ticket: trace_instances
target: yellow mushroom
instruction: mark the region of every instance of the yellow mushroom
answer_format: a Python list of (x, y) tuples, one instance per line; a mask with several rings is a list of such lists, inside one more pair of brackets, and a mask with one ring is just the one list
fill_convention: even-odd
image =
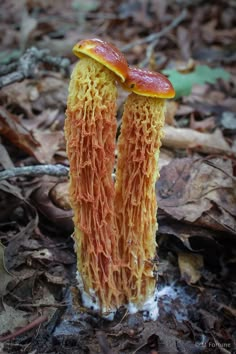
[[(164, 123), (165, 99), (173, 97), (175, 93), (170, 81), (162, 74), (136, 68), (130, 68), (125, 82), (124, 87), (132, 92), (128, 97), (125, 104), (120, 135), (118, 143), (118, 158), (116, 174), (115, 195), (115, 207), (119, 240), (119, 247), (123, 263), (121, 274), (121, 282), (125, 296), (125, 301), (131, 309), (144, 310), (150, 308), (149, 303), (155, 293), (156, 279), (155, 275), (156, 265), (156, 254), (157, 206), (155, 191), (155, 183), (159, 176), (158, 163), (159, 153), (161, 144), (162, 130)], [(158, 306), (154, 305), (153, 312), (149, 314), (151, 318), (156, 318)]]
[(74, 223), (75, 227), (74, 236), (77, 258), (78, 280), (84, 305), (103, 312), (113, 310), (123, 302), (123, 296), (120, 292), (117, 285), (120, 278), (120, 260), (118, 252), (118, 237), (114, 214), (114, 183), (112, 179), (112, 175), (114, 164), (116, 128), (116, 101), (117, 95), (116, 80), (124, 81), (128, 70), (128, 65), (123, 55), (113, 45), (98, 39), (89, 39), (78, 42), (73, 49), (74, 54), (80, 58), (72, 73), (69, 89), (65, 125), (65, 133), (70, 169), (70, 199), (74, 214)]

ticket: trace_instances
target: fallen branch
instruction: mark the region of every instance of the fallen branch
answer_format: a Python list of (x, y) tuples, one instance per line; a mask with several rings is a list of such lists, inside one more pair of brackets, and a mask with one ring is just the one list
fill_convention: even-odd
[(57, 177), (68, 176), (69, 170), (69, 168), (63, 165), (58, 164), (56, 165), (38, 165), (19, 167), (8, 169), (0, 172), (0, 181), (15, 177), (19, 177), (26, 176), (35, 177), (45, 175), (55, 176)]
[(19, 60), (18, 63), (11, 63), (7, 65), (3, 65), (0, 71), (0, 75), (4, 75), (0, 79), (0, 89), (13, 83), (21, 81), (28, 78), (32, 78), (36, 76), (38, 68), (38, 63), (46, 63), (55, 66), (64, 70), (67, 76), (69, 73), (69, 66), (70, 62), (67, 58), (57, 57), (53, 57), (48, 54), (48, 50), (40, 50), (34, 47), (33, 47), (26, 50), (26, 51)]
[(187, 16), (187, 12), (185, 8), (180, 14), (180, 15), (173, 20), (170, 24), (157, 33), (153, 33), (145, 37), (130, 43), (130, 44), (124, 46), (120, 49), (124, 52), (128, 51), (134, 47), (141, 44), (150, 43), (158, 40), (169, 32), (173, 29), (177, 27), (186, 17)]
[(4, 336), (0, 336), (0, 342), (3, 342), (14, 338), (34, 328), (38, 326), (42, 323), (48, 320), (48, 317), (46, 316), (40, 316), (24, 327), (19, 329), (12, 333), (8, 335)]

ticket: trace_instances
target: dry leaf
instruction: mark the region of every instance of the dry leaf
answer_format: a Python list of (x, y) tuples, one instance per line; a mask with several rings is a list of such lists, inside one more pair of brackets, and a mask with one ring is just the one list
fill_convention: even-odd
[(0, 335), (4, 334), (9, 331), (13, 332), (14, 329), (18, 327), (24, 327), (28, 323), (27, 319), (28, 313), (24, 311), (19, 310), (15, 310), (13, 307), (9, 306), (5, 303), (3, 305), (5, 310), (0, 313), (0, 324), (1, 322), (0, 331)]
[(188, 285), (194, 284), (200, 279), (201, 275), (201, 270), (203, 267), (203, 259), (202, 255), (190, 253), (179, 253), (178, 256), (178, 263), (181, 275), (181, 277)]
[(0, 296), (1, 298), (4, 294), (5, 296), (7, 284), (13, 279), (9, 272), (7, 271), (5, 267), (4, 256), (4, 251), (5, 247), (0, 243), (0, 280), (1, 278), (0, 285)]
[[(202, 224), (201, 217), (207, 214), (209, 218), (205, 225), (210, 228), (218, 229), (215, 224), (222, 220), (224, 229), (233, 232), (236, 230), (236, 222), (234, 216), (236, 212), (236, 197), (234, 192), (235, 186), (232, 177), (232, 164), (231, 160), (225, 160), (217, 158), (210, 160), (211, 164), (204, 163), (204, 160), (200, 159), (182, 158), (184, 159), (174, 159), (168, 165), (163, 167), (160, 173), (160, 178), (157, 184), (157, 194), (159, 207), (172, 217), (178, 220), (184, 220), (188, 222), (196, 222)], [(216, 208), (219, 213), (215, 217)]]
[(162, 141), (163, 146), (171, 148), (185, 149), (189, 149), (209, 154), (213, 153), (228, 154), (226, 155), (234, 154), (232, 150), (226, 142), (220, 130), (215, 130), (214, 134), (203, 133), (187, 128), (175, 128), (171, 126), (164, 126), (164, 135)]
[(29, 155), (34, 156), (34, 151), (38, 146), (39, 148), (40, 144), (33, 136), (31, 132), (24, 127), (17, 116), (12, 114), (2, 107), (0, 107), (0, 133), (13, 143), (11, 144), (13, 144), (29, 154)]
[(39, 143), (40, 141), (40, 146), (36, 147), (34, 150), (34, 155), (39, 162), (44, 163), (51, 163), (53, 162), (53, 158), (55, 154), (59, 149), (61, 144), (64, 139), (64, 135), (62, 131), (53, 131), (55, 132), (47, 131), (42, 131), (36, 130), (33, 134), (33, 135)]

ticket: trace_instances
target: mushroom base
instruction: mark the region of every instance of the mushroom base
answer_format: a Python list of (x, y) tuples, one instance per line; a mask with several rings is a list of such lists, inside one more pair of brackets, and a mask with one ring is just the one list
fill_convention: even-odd
[[(89, 293), (85, 291), (82, 279), (80, 274), (77, 270), (77, 275), (76, 277), (77, 281), (77, 285), (81, 298), (83, 306), (91, 311), (97, 314), (101, 314), (102, 317), (108, 320), (113, 321), (114, 318), (117, 311), (117, 308), (107, 310), (106, 308), (102, 308), (99, 304), (99, 300), (95, 294), (94, 290), (89, 289)], [(123, 306), (128, 309), (129, 314), (134, 314), (138, 312), (142, 312), (144, 321), (154, 320), (155, 321), (158, 317), (159, 313), (158, 302), (159, 295), (156, 289), (153, 296), (147, 299), (143, 305), (139, 307), (134, 303), (130, 303)]]
[(115, 307), (113, 310), (110, 308), (108, 309), (100, 305), (100, 302), (93, 289), (89, 289), (88, 293), (85, 291), (83, 281), (79, 272), (77, 271), (76, 275), (77, 283), (77, 287), (79, 291), (81, 298), (83, 306), (88, 309), (98, 314), (102, 314), (102, 317), (107, 318), (105, 319), (113, 321), (117, 309)]

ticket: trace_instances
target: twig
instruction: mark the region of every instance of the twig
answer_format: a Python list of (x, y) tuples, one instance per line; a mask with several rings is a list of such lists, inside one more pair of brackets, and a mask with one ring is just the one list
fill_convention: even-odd
[(145, 37), (135, 41), (129, 44), (122, 47), (121, 50), (124, 52), (128, 51), (135, 46), (147, 43), (158, 40), (169, 32), (176, 27), (186, 18), (187, 14), (187, 10), (185, 8), (180, 14), (180, 15), (173, 20), (170, 24), (157, 33), (153, 33)]
[(27, 78), (32, 78), (36, 76), (38, 68), (38, 65), (40, 62), (49, 64), (63, 69), (68, 76), (69, 72), (69, 67), (70, 61), (66, 58), (56, 57), (52, 57), (48, 54), (48, 50), (40, 50), (34, 47), (27, 49), (20, 59), (18, 63), (13, 63), (6, 65), (1, 69), (0, 74), (3, 75), (0, 79), (0, 88), (12, 84), (12, 83), (21, 81)]
[(98, 342), (103, 353), (104, 354), (114, 354), (114, 351), (111, 350), (106, 338), (106, 337), (102, 331), (98, 331), (96, 335)]
[(63, 165), (58, 164), (56, 165), (38, 165), (19, 167), (8, 169), (1, 172), (0, 173), (0, 181), (3, 180), (10, 178), (22, 176), (28, 176), (33, 177), (45, 175), (55, 176), (59, 177), (64, 176), (68, 176), (69, 170), (69, 168)]
[(6, 75), (11, 72), (16, 70), (17, 68), (17, 62), (15, 62), (5, 65), (1, 65), (0, 68), (0, 74), (1, 76)]
[(64, 69), (68, 74), (69, 72), (69, 68), (70, 62), (67, 58), (59, 57), (53, 57), (49, 55), (45, 55), (47, 56), (41, 58), (42, 62), (58, 67)]
[(144, 60), (140, 63), (139, 67), (141, 68), (145, 67), (150, 63), (152, 55), (153, 55), (153, 52), (156, 45), (158, 44), (159, 40), (160, 39), (157, 39), (155, 40), (149, 44), (146, 50), (146, 56)]
[(2, 342), (15, 338), (15, 337), (24, 333), (38, 326), (42, 323), (48, 320), (48, 317), (46, 316), (40, 316), (24, 327), (19, 329), (12, 333), (8, 335), (4, 336), (0, 336), (0, 342)]

